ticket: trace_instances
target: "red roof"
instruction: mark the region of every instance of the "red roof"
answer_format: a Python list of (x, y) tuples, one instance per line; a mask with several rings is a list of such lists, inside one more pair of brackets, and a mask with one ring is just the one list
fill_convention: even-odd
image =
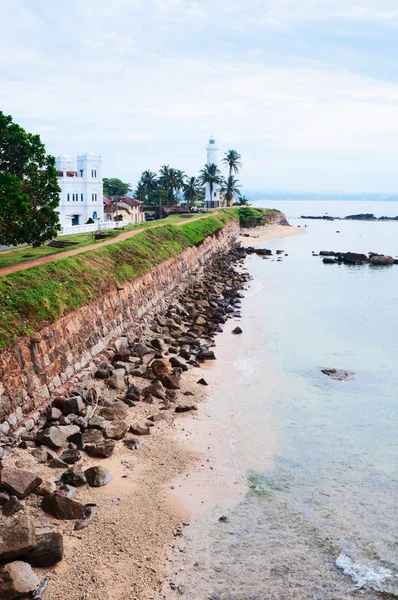
[(104, 196), (104, 204), (106, 205), (117, 204), (118, 202), (127, 204), (131, 207), (139, 207), (143, 205), (143, 202), (131, 197), (125, 196), (117, 196), (113, 198), (107, 197), (109, 196)]

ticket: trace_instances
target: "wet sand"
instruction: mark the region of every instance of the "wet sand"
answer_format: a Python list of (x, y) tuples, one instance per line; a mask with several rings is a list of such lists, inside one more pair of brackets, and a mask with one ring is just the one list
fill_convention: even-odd
[[(254, 246), (267, 241), (272, 241), (284, 238), (307, 233), (305, 229), (300, 227), (277, 225), (265, 225), (257, 228), (248, 230), (242, 229), (242, 233), (239, 237), (239, 241), (243, 247)], [(245, 237), (247, 233), (249, 233), (249, 237)]]

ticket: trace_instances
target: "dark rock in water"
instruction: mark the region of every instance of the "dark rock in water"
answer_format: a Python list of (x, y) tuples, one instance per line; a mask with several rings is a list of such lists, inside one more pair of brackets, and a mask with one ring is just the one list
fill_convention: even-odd
[(359, 214), (349, 215), (344, 218), (347, 220), (363, 220), (372, 221), (377, 220), (377, 219), (374, 214), (366, 213), (362, 213), (364, 214)]
[(238, 326), (236, 328), (232, 330), (232, 333), (235, 334), (239, 334), (243, 333), (242, 329)]
[(63, 537), (61, 533), (57, 532), (50, 532), (41, 534), (36, 536), (37, 546), (22, 558), (34, 568), (48, 568), (56, 564), (62, 560), (63, 556)]
[(130, 426), (130, 432), (134, 434), (139, 436), (148, 435), (150, 434), (150, 428), (136, 423), (135, 423)]
[(353, 264), (362, 264), (362, 263), (367, 261), (368, 259), (367, 255), (356, 253), (348, 252), (343, 255), (343, 261), (344, 263)]
[(107, 469), (101, 466), (94, 466), (87, 469), (84, 474), (90, 487), (101, 487), (106, 485), (112, 480), (112, 476), (111, 472)]
[(123, 440), (123, 444), (129, 449), (131, 450), (135, 450), (139, 448), (142, 444), (143, 442), (140, 440), (136, 438), (129, 438)]
[(337, 260), (334, 258), (324, 257), (322, 261), (325, 264), (337, 264)]
[(197, 383), (201, 385), (207, 386), (208, 384), (204, 378), (201, 378)]
[(24, 471), (19, 469), (13, 469), (5, 467), (1, 472), (1, 484), (5, 489), (18, 498), (22, 499), (32, 492), (42, 483), (42, 479), (35, 474), (28, 471)]
[(345, 371), (344, 370), (324, 368), (320, 371), (324, 374), (336, 380), (341, 381), (349, 379), (353, 377), (354, 373)]
[(80, 466), (75, 466), (70, 468), (62, 474), (61, 479), (62, 483), (68, 484), (75, 487), (79, 487), (86, 484), (87, 482), (85, 475), (83, 471)]
[(1, 600), (16, 600), (29, 597), (37, 589), (40, 584), (40, 580), (36, 576), (31, 567), (27, 562), (19, 561), (15, 561), (4, 566), (0, 570), (0, 578)]
[(91, 456), (102, 458), (108, 458), (114, 451), (116, 444), (115, 440), (107, 439), (109, 440), (104, 440), (100, 442), (86, 444), (83, 449)]
[(63, 452), (59, 457), (63, 462), (67, 464), (72, 465), (81, 460), (82, 457), (80, 452), (76, 449), (68, 449)]
[(55, 491), (54, 493), (43, 497), (42, 504), (42, 509), (46, 512), (54, 516), (55, 518), (67, 520), (80, 519), (84, 518), (85, 514), (85, 509), (84, 505), (77, 501), (67, 497)]
[(2, 512), (5, 516), (9, 517), (12, 516), (20, 511), (24, 509), (24, 505), (20, 502), (16, 496), (11, 496), (8, 500), (3, 506), (2, 508)]
[(180, 405), (176, 406), (175, 411), (176, 413), (180, 413), (192, 411), (196, 411), (197, 410), (197, 406), (195, 405), (190, 405), (184, 404), (186, 405)]
[(396, 262), (394, 258), (390, 256), (378, 255), (373, 255), (369, 260), (370, 264), (373, 266), (387, 266), (392, 265)]
[(323, 250), (319, 252), (319, 256), (335, 256), (335, 252), (331, 251), (323, 251)]
[(32, 520), (28, 516), (22, 515), (16, 518), (8, 518), (1, 521), (0, 534), (0, 560), (8, 560), (19, 557), (27, 553), (37, 545), (34, 525)]

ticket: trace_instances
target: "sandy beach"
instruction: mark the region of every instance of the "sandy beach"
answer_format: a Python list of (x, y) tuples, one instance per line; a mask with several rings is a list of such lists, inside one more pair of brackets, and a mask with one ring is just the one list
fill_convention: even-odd
[(290, 226), (276, 225), (265, 225), (254, 229), (248, 230), (242, 229), (239, 238), (240, 243), (243, 247), (254, 246), (267, 241), (271, 241), (293, 236), (305, 234), (306, 230), (303, 228)]

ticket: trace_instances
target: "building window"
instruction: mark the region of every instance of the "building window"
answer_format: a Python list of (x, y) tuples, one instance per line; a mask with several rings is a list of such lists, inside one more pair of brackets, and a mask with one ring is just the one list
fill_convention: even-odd
[(95, 220), (97, 219), (97, 212), (95, 211), (94, 210), (92, 218)]
[(81, 168), (80, 173), (80, 177), (83, 177), (83, 171)]
[(96, 178), (97, 176), (97, 171), (96, 169), (92, 169), (91, 174), (92, 178)]
[(218, 196), (217, 195), (217, 192), (214, 192), (214, 197)]
[(68, 192), (67, 196), (67, 200), (69, 203), (70, 199), (70, 195)]
[(84, 197), (82, 193), (81, 196), (81, 201), (83, 202)]
[(211, 140), (213, 139), (209, 140), (210, 145), (211, 144), (215, 144), (215, 140)]

